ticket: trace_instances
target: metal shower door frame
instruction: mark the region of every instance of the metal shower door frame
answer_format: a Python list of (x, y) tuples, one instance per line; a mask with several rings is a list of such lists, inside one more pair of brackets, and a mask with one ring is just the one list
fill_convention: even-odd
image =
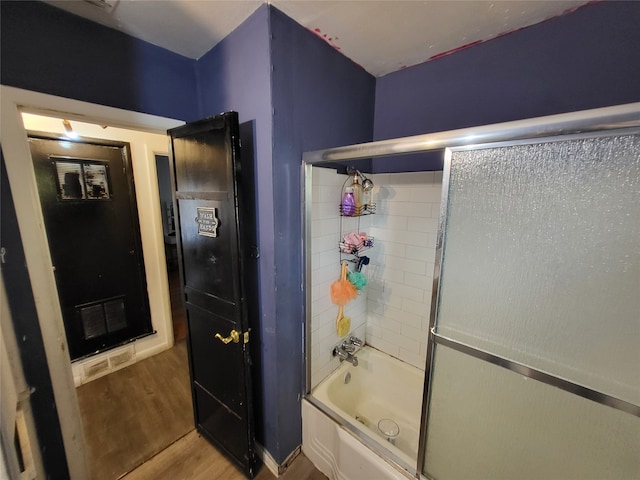
[[(619, 135), (640, 135), (640, 127), (633, 126), (626, 128), (614, 128), (576, 134), (564, 134), (540, 138), (531, 138), (446, 148), (444, 162), (441, 204), (438, 226), (431, 304), (423, 402), (420, 430), (418, 454), (418, 471), (423, 470), (426, 452), (428, 420), (432, 389), (433, 365), (435, 345), (441, 345), (483, 361), (496, 365), (523, 376), (612, 408), (640, 417), (640, 406), (530, 366), (453, 339), (439, 333), (437, 327), (441, 273), (445, 241), (446, 237), (451, 166), (454, 153), (464, 151), (491, 149), (505, 147), (569, 141), (573, 140), (609, 137)], [(422, 474), (423, 478), (428, 478)]]

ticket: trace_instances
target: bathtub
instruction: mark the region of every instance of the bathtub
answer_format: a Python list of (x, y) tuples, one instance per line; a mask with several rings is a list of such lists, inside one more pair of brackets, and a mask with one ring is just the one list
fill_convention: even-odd
[(345, 362), (314, 389), (303, 401), (303, 449), (308, 458), (330, 479), (357, 480), (366, 478), (385, 479), (403, 479), (415, 476), (424, 376), (424, 372), (366, 345), (356, 353), (359, 363), (357, 367)]

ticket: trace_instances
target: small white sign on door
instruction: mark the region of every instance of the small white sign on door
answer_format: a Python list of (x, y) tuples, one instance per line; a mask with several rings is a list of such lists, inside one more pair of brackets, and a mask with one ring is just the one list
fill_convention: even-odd
[(218, 237), (217, 232), (219, 224), (219, 220), (217, 217), (217, 213), (216, 208), (201, 207), (197, 207), (197, 216), (196, 221), (198, 225), (198, 234), (203, 236), (214, 237)]

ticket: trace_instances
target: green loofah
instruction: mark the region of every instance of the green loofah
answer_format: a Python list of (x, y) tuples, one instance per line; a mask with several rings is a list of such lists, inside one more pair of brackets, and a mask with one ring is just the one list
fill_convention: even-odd
[(360, 272), (349, 272), (347, 275), (347, 279), (354, 285), (357, 290), (362, 290), (367, 284), (367, 280), (365, 276)]

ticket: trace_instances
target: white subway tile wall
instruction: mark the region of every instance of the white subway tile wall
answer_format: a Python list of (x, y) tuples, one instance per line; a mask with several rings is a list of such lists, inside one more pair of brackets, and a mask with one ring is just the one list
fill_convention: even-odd
[[(311, 339), (311, 384), (313, 388), (339, 365), (339, 359), (332, 355), (333, 348), (341, 343), (342, 339), (338, 337), (336, 324), (339, 307), (332, 303), (330, 293), (331, 284), (340, 278), (341, 270), (339, 244), (341, 240), (340, 231), (342, 226), (342, 234), (357, 230), (368, 232), (369, 221), (367, 216), (355, 218), (343, 217), (339, 216), (339, 207), (341, 200), (342, 188), (347, 176), (337, 174), (336, 170), (318, 167), (313, 167), (312, 180), (313, 195), (311, 227)], [(344, 315), (351, 318), (351, 334), (365, 340), (366, 324), (367, 295), (365, 289), (359, 296), (344, 307)], [(350, 270), (354, 270), (354, 263), (349, 263)]]
[(366, 340), (369, 345), (424, 370), (425, 365), (435, 252), (442, 183), (442, 172), (420, 172), (416, 173), (381, 174), (370, 176), (375, 184), (374, 197), (377, 207), (376, 214), (371, 217), (371, 233), (378, 241), (370, 253), (371, 262), (368, 268), (369, 287), (366, 329)]
[[(331, 302), (329, 286), (340, 277), (340, 235), (353, 231), (366, 233), (375, 238), (374, 248), (362, 253), (371, 259), (369, 265), (363, 267), (362, 272), (368, 279), (368, 285), (357, 298), (345, 306), (344, 314), (351, 318), (351, 333), (364, 340), (373, 347), (422, 369), (425, 365), (432, 283), (442, 180), (442, 172), (428, 172), (370, 175), (375, 185), (373, 196), (377, 207), (376, 214), (353, 218), (340, 216), (338, 212), (343, 183), (348, 178), (332, 169), (313, 167), (313, 182), (311, 237), (311, 383), (312, 389), (339, 365), (339, 360), (332, 356), (332, 349), (343, 340), (337, 335), (336, 320), (339, 307)], [(354, 263), (349, 263), (350, 270), (354, 270)]]

